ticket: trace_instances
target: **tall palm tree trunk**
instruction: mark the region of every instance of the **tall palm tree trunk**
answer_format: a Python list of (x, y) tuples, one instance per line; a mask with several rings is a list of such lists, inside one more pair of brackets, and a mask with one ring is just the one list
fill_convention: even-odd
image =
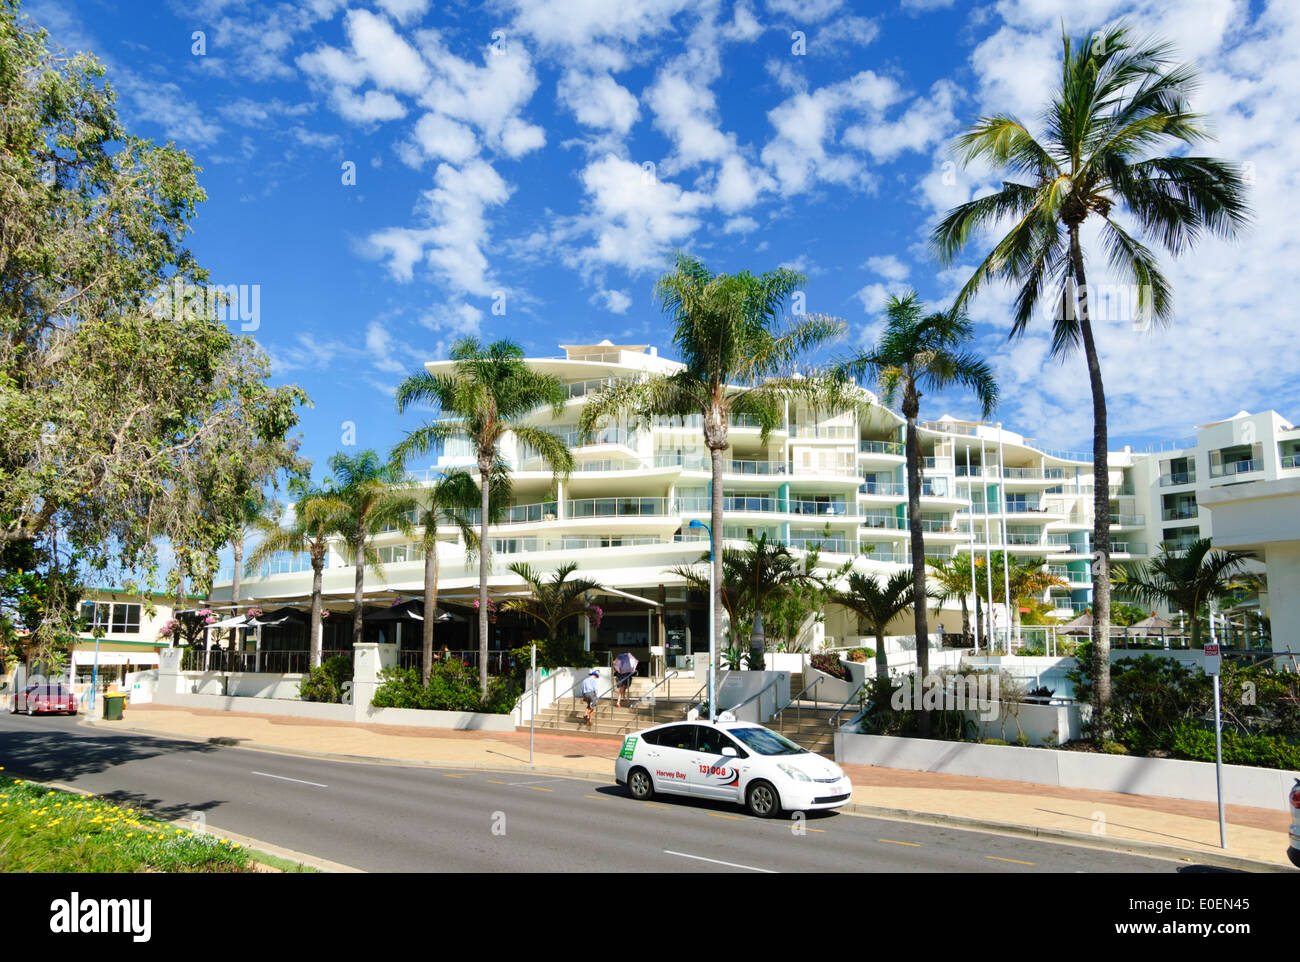
[(311, 560), (313, 575), (311, 601), (309, 650), (310, 654), (310, 667), (320, 667), (322, 660), (322, 590), (324, 559), (324, 552), (313, 548)]
[(1110, 668), (1110, 529), (1107, 411), (1099, 360), (1091, 327), (1084, 265), (1077, 224), (1070, 227), (1070, 257), (1078, 286), (1076, 293), (1079, 323), (1087, 364), (1093, 404), (1094, 426), (1093, 450), (1094, 464), (1094, 523), (1092, 553), (1093, 617), (1092, 633), (1093, 649), (1093, 716), (1098, 740), (1106, 735), (1111, 697)]
[[(723, 536), (723, 448), (710, 443), (711, 468), (712, 472), (710, 524), (712, 535), (711, 556), (714, 623), (711, 627), (711, 656), (716, 659), (722, 650), (721, 615), (724, 609), (722, 588), (723, 584), (722, 544)], [(710, 703), (711, 716), (716, 714), (716, 706)], [(734, 618), (731, 626), (735, 630)]]
[(480, 457), (479, 464), (481, 495), (480, 540), (479, 549), (479, 677), (482, 697), (486, 698), (488, 689), (488, 599), (487, 584), (489, 544), (488, 537), (490, 475), (493, 461)]
[(352, 646), (354, 655), (363, 638), (363, 607), (365, 568), (364, 545), (363, 540), (354, 547), (354, 568), (355, 572), (353, 625), (352, 632)]
[(422, 625), (422, 682), (426, 687), (430, 682), (433, 655), (434, 633), (436, 613), (438, 573), (436, 538), (425, 547), (424, 586), (425, 603), (424, 608), (424, 621)]
[[(928, 621), (926, 598), (925, 552), (921, 518), (920, 494), (921, 490), (921, 458), (916, 423), (919, 410), (919, 401), (914, 382), (909, 380), (905, 392), (903, 408), (906, 419), (906, 449), (909, 523), (912, 558), (914, 604), (914, 625), (918, 672), (922, 680), (929, 674)], [(921, 711), (919, 719), (919, 732), (922, 737), (929, 737), (930, 720), (927, 712)]]

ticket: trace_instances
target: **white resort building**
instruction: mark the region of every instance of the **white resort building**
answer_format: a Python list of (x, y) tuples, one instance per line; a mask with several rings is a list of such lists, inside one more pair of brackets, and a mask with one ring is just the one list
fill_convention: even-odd
[[(489, 591), (497, 598), (521, 591), (522, 583), (506, 566), (520, 560), (547, 574), (562, 562), (577, 562), (581, 575), (603, 584), (603, 618), (595, 630), (580, 620), (592, 649), (646, 651), (650, 645), (666, 645), (670, 659), (708, 648), (707, 598), (692, 592), (668, 569), (700, 561), (708, 536), (689, 522), (709, 519), (710, 469), (698, 418), (662, 418), (644, 430), (614, 423), (580, 445), (576, 426), (584, 403), (607, 384), (677, 367), (650, 346), (602, 344), (565, 346), (561, 357), (528, 359), (530, 366), (563, 379), (570, 397), (561, 417), (539, 409), (536, 423), (567, 437), (577, 463), (571, 475), (558, 483), (533, 454), (507, 438), (500, 453), (512, 468), (513, 504), (491, 533)], [(733, 420), (724, 480), (724, 538), (734, 542), (764, 533), (798, 553), (816, 546), (826, 567), (852, 560), (861, 569), (887, 575), (910, 562), (902, 417), (872, 400), (867, 414), (816, 415), (791, 402), (783, 424), (764, 441), (756, 422)], [(1049, 594), (1060, 614), (1082, 611), (1089, 603), (1093, 484), (1090, 453), (1058, 451), (996, 426), (946, 417), (921, 424), (925, 460), (922, 515), (928, 554), (942, 558), (965, 552), (1042, 559), (1069, 584)], [(1171, 450), (1110, 453), (1111, 550), (1114, 561), (1147, 560), (1165, 544), (1173, 550), (1214, 529), (1197, 502), (1220, 486), (1300, 476), (1300, 432), (1275, 413), (1243, 414), (1202, 428), (1194, 440)], [(440, 531), (439, 607), (447, 613), (436, 643), (455, 649), (476, 647), (473, 604), (479, 575), (453, 525)], [(367, 574), (367, 598), (383, 606), (422, 596), (423, 559), (419, 546), (395, 529), (376, 538), (384, 572)], [(311, 585), (311, 570), (305, 558), (288, 558), (243, 581), (241, 605), (303, 607)], [(869, 644), (851, 613), (834, 608), (804, 630), (800, 643)], [(353, 572), (343, 551), (331, 551), (324, 579), (326, 606), (341, 615), (351, 609)], [(412, 474), (414, 488), (451, 468), (475, 469), (469, 445), (452, 441), (425, 474)], [(503, 617), (493, 630), (493, 649), (513, 648), (529, 637)], [(938, 618), (948, 632), (961, 631), (958, 602), (953, 601)], [(1007, 625), (1001, 584), (990, 592), (996, 627)], [(412, 655), (419, 644), (418, 621), (395, 641)], [(344, 647), (346, 617), (335, 617), (338, 645), (326, 639), (324, 648)], [(214, 591), (214, 599), (229, 599), (229, 575)], [(910, 634), (910, 619), (899, 619), (890, 632)], [(429, 371), (447, 371), (452, 362), (433, 362)]]

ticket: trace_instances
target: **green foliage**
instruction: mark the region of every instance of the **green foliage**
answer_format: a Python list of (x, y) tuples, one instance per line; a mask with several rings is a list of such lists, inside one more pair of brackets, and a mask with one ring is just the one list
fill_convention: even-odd
[(299, 694), (300, 700), (337, 704), (342, 702), (345, 692), (345, 684), (353, 679), (353, 658), (348, 655), (338, 655), (325, 659), (319, 667), (310, 669), (308, 676), (300, 682)]
[[(537, 649), (537, 664), (539, 668), (554, 669), (565, 667), (578, 668), (586, 668), (595, 667), (598, 663), (597, 654), (583, 649), (583, 639), (573, 636), (565, 636), (557, 639), (540, 639), (535, 642)], [(513, 670), (512, 675), (521, 680), (530, 665), (531, 653), (531, 645), (524, 645), (509, 651), (510, 660)]]
[[(1210, 753), (1205, 757), (1203, 736), (1213, 716), (1213, 680), (1197, 668), (1186, 666), (1171, 658), (1152, 655), (1117, 660), (1112, 667), (1112, 740), (1126, 751), (1141, 755), (1166, 754), (1201, 760), (1213, 760), (1213, 734), (1209, 731)], [(1300, 738), (1300, 676), (1263, 666), (1243, 667), (1231, 661), (1223, 661), (1221, 679), (1221, 710), (1224, 727), (1225, 762), (1228, 758), (1228, 738), (1231, 734), (1237, 763), (1274, 765), (1275, 760), (1296, 757), (1296, 743)], [(1078, 645), (1079, 665), (1067, 672), (1078, 701), (1091, 696), (1090, 668), (1091, 642)]]
[(380, 673), (380, 684), (372, 700), (374, 707), (497, 713), (502, 714), (510, 712), (523, 689), (522, 680), (511, 676), (498, 676), (490, 682), (487, 696), (481, 696), (477, 672), (460, 659), (453, 658), (434, 662), (428, 686), (422, 685), (420, 668), (388, 668)]
[[(185, 244), (197, 206), (205, 197), (189, 154), (133, 136), (123, 127), (103, 67), (90, 55), (67, 56), (20, 14), (16, 2), (0, 2), (0, 248), (0, 554), (25, 541), (44, 558), (26, 572), (56, 569), (54, 531), (61, 553), (73, 550), (98, 583), (118, 584), (134, 571), (152, 588), (160, 543), (168, 541), (178, 562), (168, 584), (179, 592), (186, 572), (204, 593), (243, 506), (283, 469), (301, 469), (290, 433), (307, 398), (297, 387), (270, 387), (270, 360), (251, 338), (234, 335), (224, 316), (228, 309)], [(53, 595), (36, 629), (39, 643), (51, 644), (66, 621), (66, 607)]]
[(811, 667), (835, 678), (846, 681), (850, 681), (850, 676), (846, 667), (841, 664), (837, 655), (819, 653), (811, 656), (809, 660)]
[[(1242, 734), (1232, 730), (1224, 730), (1222, 737), (1223, 760), (1225, 764), (1233, 764), (1292, 770), (1300, 769), (1300, 746), (1269, 735)], [(1172, 756), (1191, 760), (1213, 762), (1216, 757), (1214, 730), (1189, 720), (1180, 720), (1163, 740)]]

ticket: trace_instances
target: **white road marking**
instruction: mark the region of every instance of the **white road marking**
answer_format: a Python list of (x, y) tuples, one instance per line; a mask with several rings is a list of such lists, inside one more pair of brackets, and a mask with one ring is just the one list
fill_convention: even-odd
[(775, 870), (756, 867), (714, 859), (696, 855), (668, 850), (664, 850), (665, 854), (673, 855), (690, 859), (698, 860), (731, 867), (769, 874), (777, 874)]
[(250, 774), (266, 777), (318, 787), (324, 788), (329, 787), (324, 784), (292, 778), (256, 771), (251, 771)]

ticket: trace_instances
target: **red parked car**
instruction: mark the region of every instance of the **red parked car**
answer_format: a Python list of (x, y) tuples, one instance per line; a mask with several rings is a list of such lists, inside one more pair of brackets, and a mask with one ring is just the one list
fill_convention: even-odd
[(13, 714), (24, 710), (28, 715), (33, 715), (37, 712), (65, 712), (73, 715), (77, 713), (76, 696), (65, 686), (55, 683), (32, 684), (15, 693), (11, 710)]

